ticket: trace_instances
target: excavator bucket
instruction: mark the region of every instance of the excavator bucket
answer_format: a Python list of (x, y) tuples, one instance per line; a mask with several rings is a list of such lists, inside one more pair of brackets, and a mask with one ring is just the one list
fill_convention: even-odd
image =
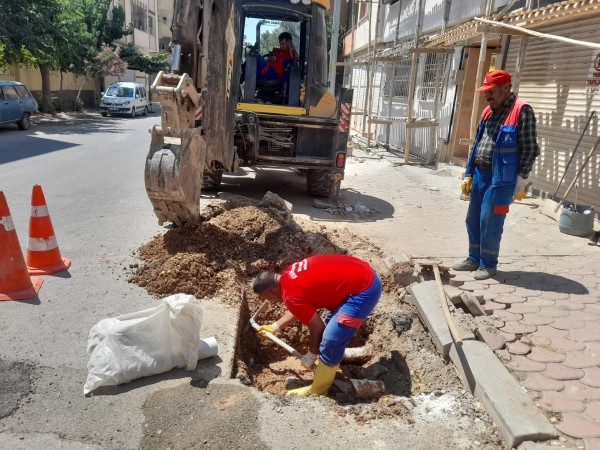
[(160, 72), (150, 90), (161, 100), (161, 127), (155, 125), (151, 131), (152, 135), (150, 149), (146, 158), (145, 173), (146, 190), (160, 224), (169, 221), (180, 227), (184, 222), (196, 222), (199, 218), (199, 206), (202, 177), (206, 155), (206, 144), (201, 134), (201, 128), (194, 128), (194, 113), (203, 100), (194, 87), (192, 80), (187, 74), (179, 75)]
[(200, 128), (180, 128), (178, 136), (165, 136), (162, 127), (154, 126), (152, 130), (151, 146), (146, 159), (145, 172), (145, 180), (146, 190), (160, 224), (169, 221), (178, 226), (188, 222), (197, 222), (200, 215), (199, 206), (206, 149), (206, 145), (202, 137)]

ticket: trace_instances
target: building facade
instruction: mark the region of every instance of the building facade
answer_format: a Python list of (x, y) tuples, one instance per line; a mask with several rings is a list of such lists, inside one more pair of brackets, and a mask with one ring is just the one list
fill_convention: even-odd
[(513, 91), (532, 105), (536, 114), (541, 155), (536, 161), (531, 177), (534, 192), (542, 196), (552, 196), (562, 180), (557, 196), (561, 197), (578, 173), (577, 189), (572, 189), (566, 200), (594, 206), (596, 211), (600, 211), (600, 150), (590, 158), (586, 158), (598, 136), (598, 120), (595, 111), (600, 109), (600, 36), (597, 32), (600, 0), (569, 0), (561, 2), (519, 2), (503, 0), (381, 0), (375, 3), (355, 0), (346, 19), (349, 31), (344, 37), (345, 85), (354, 88), (352, 129), (371, 143), (378, 143), (403, 153), (407, 159), (427, 163), (448, 162), (464, 167), (485, 100), (476, 90), (488, 69), (505, 69), (513, 74)]

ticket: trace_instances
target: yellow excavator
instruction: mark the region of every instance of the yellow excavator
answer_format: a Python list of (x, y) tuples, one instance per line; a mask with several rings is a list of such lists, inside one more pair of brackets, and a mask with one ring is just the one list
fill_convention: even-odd
[[(145, 186), (159, 223), (170, 222), (177, 226), (199, 220), (200, 191), (219, 189), (223, 173), (235, 174), (240, 166), (290, 169), (305, 172), (309, 194), (329, 198), (330, 203), (337, 201), (345, 167), (352, 91), (342, 88), (336, 98), (329, 90), (328, 79), (326, 16), (331, 0), (175, 0), (171, 43), (172, 63), (169, 72), (160, 72), (151, 86), (153, 98), (161, 100), (161, 125), (153, 126), (151, 142), (145, 165)], [(265, 48), (281, 30), (290, 33), (296, 53), (293, 61), (286, 64), (283, 74), (275, 79), (263, 79), (259, 63), (269, 57), (270, 48)]]

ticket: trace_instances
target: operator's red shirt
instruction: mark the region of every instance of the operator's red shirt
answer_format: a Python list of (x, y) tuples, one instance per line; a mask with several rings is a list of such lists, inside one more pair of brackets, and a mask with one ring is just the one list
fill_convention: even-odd
[(351, 294), (357, 294), (365, 290), (372, 284), (374, 277), (374, 272), (370, 264), (355, 257), (346, 255), (330, 254), (332, 255), (316, 255), (290, 265), (282, 272), (280, 281), (282, 292), (282, 298), (289, 311), (304, 324), (307, 324), (318, 309), (324, 308), (331, 311), (335, 310), (343, 300)]
[(294, 60), (290, 52), (283, 50), (279, 48), (273, 48), (272, 52), (275, 59), (274, 61), (269, 61), (268, 65), (274, 69), (278, 76), (278, 77), (282, 77), (284, 75), (286, 66), (287, 66)]

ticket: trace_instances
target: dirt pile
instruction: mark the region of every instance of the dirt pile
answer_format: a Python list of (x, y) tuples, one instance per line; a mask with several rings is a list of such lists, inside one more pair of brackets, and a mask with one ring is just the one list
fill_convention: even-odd
[(231, 304), (239, 303), (242, 286), (247, 285), (255, 274), (264, 269), (273, 269), (280, 272), (288, 265), (311, 255), (322, 253), (352, 253), (356, 250), (364, 255), (380, 256), (382, 252), (362, 239), (352, 236), (343, 237), (313, 224), (299, 224), (287, 218), (285, 212), (275, 206), (259, 204), (243, 197), (230, 196), (227, 200), (217, 200), (204, 209), (201, 223), (170, 230), (163, 235), (157, 236), (150, 242), (139, 249), (139, 257), (145, 264), (133, 268), (135, 272), (129, 281), (139, 284), (158, 298), (180, 292), (194, 295), (198, 298), (213, 297)]

